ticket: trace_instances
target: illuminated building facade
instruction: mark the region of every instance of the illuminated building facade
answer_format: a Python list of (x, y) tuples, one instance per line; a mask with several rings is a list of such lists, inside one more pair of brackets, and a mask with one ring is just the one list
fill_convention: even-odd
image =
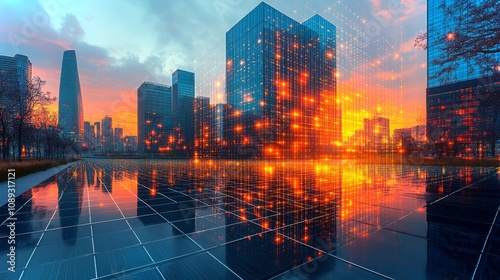
[(99, 143), (100, 143), (101, 135), (101, 123), (99, 122), (94, 122), (94, 127), (95, 131), (94, 131), (96, 139), (96, 142)]
[(116, 127), (115, 129), (114, 127), (114, 151), (117, 152), (124, 152), (123, 129), (123, 128)]
[(365, 151), (376, 152), (385, 152), (389, 151), (390, 137), (390, 122), (388, 118), (379, 117), (375, 117), (370, 119), (364, 119), (364, 134), (366, 142)]
[(403, 139), (412, 137), (412, 129), (410, 128), (402, 128), (400, 129), (394, 129), (393, 136), (393, 141), (396, 145), (397, 144), (401, 145)]
[(105, 116), (105, 118), (101, 120), (102, 126), (102, 140), (104, 152), (110, 152), (114, 151), (113, 142), (113, 137), (112, 122), (112, 118), (107, 116)]
[(211, 106), (211, 127), (210, 125), (211, 132), (210, 134), (211, 138), (209, 143), (213, 158), (214, 157), (222, 157), (227, 154), (226, 149), (225, 132), (225, 123), (229, 121), (229, 116), (227, 115), (228, 109), (227, 103), (220, 103)]
[(90, 125), (90, 122), (86, 121), (84, 123), (84, 147), (91, 148), (93, 148), (94, 142), (94, 126)]
[(317, 15), (301, 24), (276, 10), (265, 3), (261, 3), (226, 33), (226, 85), (228, 108), (225, 131), (225, 139), (227, 143), (227, 156), (234, 158), (314, 158), (334, 151), (335, 143), (341, 141), (340, 122), (335, 104), (336, 96), (335, 59), (336, 61), (335, 44), (336, 29), (332, 24)]
[(195, 141), (194, 145), (195, 151), (195, 157), (207, 157), (212, 155), (212, 151), (210, 145), (211, 136), (210, 138), (212, 122), (211, 115), (210, 99), (207, 97), (199, 96), (195, 98), (194, 115), (194, 127)]
[(171, 102), (172, 109), (173, 123), (175, 128), (173, 134), (176, 142), (174, 148), (178, 156), (187, 156), (192, 155), (194, 144), (194, 119), (195, 77), (194, 73), (177, 69), (172, 75), (172, 104)]
[(144, 82), (138, 89), (138, 152), (141, 156), (147, 154), (152, 155), (157, 154), (167, 148), (168, 139), (167, 135), (172, 127), (172, 94), (171, 87), (166, 85)]
[(74, 50), (68, 50), (64, 52), (63, 57), (60, 81), (58, 113), (59, 113), (58, 124), (62, 129), (65, 135), (74, 139), (79, 139), (83, 140), (83, 131), (84, 127), (82, 98), (77, 63), (76, 54)]
[(411, 127), (411, 137), (416, 140), (414, 141), (420, 142), (424, 142), (427, 140), (426, 137), (426, 126), (424, 125), (418, 125), (416, 126)]
[(124, 139), (124, 152), (129, 152), (129, 153), (133, 152), (137, 152), (137, 136), (125, 136)]
[[(427, 90), (427, 139), (436, 146), (439, 155), (456, 156), (489, 156), (493, 155), (496, 140), (500, 138), (500, 114), (499, 110), (500, 106), (500, 76), (485, 76), (479, 67), (470, 61), (460, 60), (457, 67), (450, 69), (449, 74), (446, 78), (439, 77), (438, 72), (448, 65), (440, 66), (432, 62), (441, 57), (448, 55), (443, 48), (452, 35), (458, 32), (453, 20), (447, 17), (443, 10), (444, 5), (451, 5), (453, 1), (439, 1), (428, 1), (428, 15), (427, 19), (428, 41), (427, 77), (428, 81)], [(496, 55), (496, 61), (500, 60), (500, 54), (493, 54), (492, 59)]]

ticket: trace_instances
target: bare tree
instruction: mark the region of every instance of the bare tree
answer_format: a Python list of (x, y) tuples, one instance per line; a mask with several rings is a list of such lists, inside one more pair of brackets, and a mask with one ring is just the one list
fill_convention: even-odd
[(50, 158), (53, 156), (53, 149), (57, 140), (58, 135), (59, 131), (58, 126), (57, 128), (58, 117), (57, 113), (51, 111), (44, 107), (37, 112), (36, 120), (34, 121), (43, 136), (43, 141), (44, 151), (45, 157)]
[(414, 42), (414, 46), (424, 50), (428, 48), (428, 44), (431, 40), (448, 55), (439, 57), (429, 63), (441, 66), (441, 70), (436, 74), (441, 78), (447, 76), (462, 63), (465, 61), (469, 63), (469, 71), (473, 71), (474, 66), (485, 74), (500, 73), (500, 62), (491, 54), (500, 53), (500, 7), (497, 0), (472, 1), (468, 0), (456, 0), (451, 4), (442, 3), (439, 7), (443, 12), (445, 20), (440, 28), (444, 27), (446, 31), (442, 38), (429, 38), (429, 33), (434, 35), (433, 29), (418, 35)]
[(48, 105), (56, 99), (50, 97), (50, 92), (43, 92), (43, 86), (45, 85), (45, 81), (36, 76), (30, 81), (29, 81), (26, 89), (19, 88), (14, 95), (10, 96), (12, 104), (15, 110), (14, 123), (14, 131), (16, 134), (17, 139), (18, 161), (22, 161), (23, 136), (28, 123), (29, 125), (35, 112), (44, 106)]

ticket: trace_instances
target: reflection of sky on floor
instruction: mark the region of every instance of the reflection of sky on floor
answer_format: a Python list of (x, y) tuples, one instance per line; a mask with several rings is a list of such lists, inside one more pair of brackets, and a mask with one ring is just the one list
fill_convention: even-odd
[[(7, 272), (7, 227), (2, 225), (0, 231), (0, 262), (6, 267), (0, 274), (0, 279), (116, 279), (263, 279), (275, 277), (281, 279), (323, 279), (366, 278), (431, 279), (493, 278), (500, 275), (500, 216), (492, 227), (500, 202), (500, 183), (496, 168), (387, 166), (383, 165), (357, 165), (350, 162), (312, 162), (142, 161), (85, 160), (76, 164), (25, 193), (17, 199), (16, 273)], [(7, 206), (0, 207), (1, 222), (6, 219)]]

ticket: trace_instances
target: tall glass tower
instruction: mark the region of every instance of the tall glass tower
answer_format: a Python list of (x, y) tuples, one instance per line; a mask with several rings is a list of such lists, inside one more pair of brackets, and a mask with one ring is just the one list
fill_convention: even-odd
[(68, 50), (64, 52), (63, 57), (60, 82), (59, 95), (59, 119), (58, 124), (62, 128), (65, 135), (74, 139), (81, 140), (83, 136), (84, 123), (83, 116), (83, 108), (81, 91), (77, 63), (76, 54), (74, 50)]
[(194, 73), (177, 69), (172, 75), (172, 108), (173, 120), (175, 129), (174, 133), (176, 140), (176, 147), (174, 147), (180, 155), (188, 155), (192, 154), (194, 145), (194, 102), (195, 94), (194, 90), (195, 86), (195, 77)]
[(226, 33), (226, 84), (228, 108), (228, 115), (226, 133), (228, 156), (239, 158), (314, 158), (332, 151), (334, 142), (339, 140), (338, 115), (335, 106), (336, 95), (335, 60), (335, 26), (317, 15), (302, 24), (288, 17), (265, 3), (261, 3)]

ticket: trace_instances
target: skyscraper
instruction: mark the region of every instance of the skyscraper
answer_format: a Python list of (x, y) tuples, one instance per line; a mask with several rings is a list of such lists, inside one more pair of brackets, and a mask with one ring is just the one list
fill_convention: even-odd
[(178, 69), (172, 74), (172, 110), (174, 127), (178, 129), (176, 134), (175, 132), (177, 146), (175, 147), (180, 155), (191, 155), (194, 145), (194, 119), (195, 77), (194, 73)]
[(210, 138), (209, 145), (212, 152), (212, 156), (216, 157), (227, 156), (225, 137), (224, 130), (225, 132), (225, 123), (229, 118), (227, 115), (228, 109), (227, 111), (228, 106), (227, 103), (220, 103), (211, 106), (211, 113)]
[(5, 106), (8, 102), (12, 102), (15, 94), (20, 93), (22, 98), (25, 95), (32, 77), (32, 65), (27, 56), (16, 54), (14, 57), (0, 56), (0, 88), (1, 94), (0, 105)]
[(93, 130), (91, 130), (91, 127), (90, 122), (86, 121), (84, 121), (84, 139), (83, 139), (86, 146), (86, 147), (91, 148), (92, 146)]
[(342, 141), (342, 127), (340, 103), (336, 103), (336, 91), (337, 83), (336, 79), (331, 77), (336, 77), (336, 28), (334, 25), (318, 15), (313, 16), (302, 24), (314, 31), (319, 35), (321, 52), (327, 58), (317, 62), (317, 73), (319, 76), (320, 97), (319, 102), (319, 118), (317, 122), (318, 126), (321, 127), (319, 136), (320, 154), (330, 154), (334, 152)]
[(302, 24), (290, 18), (264, 3), (261, 3), (226, 33), (226, 86), (229, 115), (225, 128), (229, 156), (253, 158), (263, 157), (280, 158), (313, 158), (331, 151), (332, 142), (339, 141), (339, 121), (335, 106), (336, 94), (335, 69), (335, 26), (317, 15)]
[(389, 152), (390, 134), (390, 122), (388, 118), (385, 118), (376, 116), (370, 119), (365, 117), (364, 122), (364, 134), (366, 143), (365, 146), (366, 151), (377, 152)]
[(95, 147), (96, 151), (100, 152), (102, 151), (101, 142), (101, 123), (99, 122), (94, 122), (94, 126), (95, 142)]
[(160, 151), (165, 152), (167, 148), (170, 148), (169, 138), (168, 136), (173, 126), (172, 117), (172, 92), (170, 86), (148, 82), (144, 82), (138, 89), (138, 151), (140, 155), (148, 154), (152, 155), (160, 153)]
[(111, 137), (113, 136), (112, 123), (112, 118), (106, 115), (104, 119), (102, 119), (102, 136), (105, 137)]
[(59, 104), (58, 108), (59, 118), (58, 124), (63, 129), (63, 133), (68, 136), (75, 139), (79, 139), (83, 138), (83, 108), (81, 91), (75, 50), (66, 50), (63, 55), (59, 93)]
[(123, 132), (123, 128), (117, 127), (115, 128), (114, 129), (114, 151), (119, 152), (123, 152), (124, 150)]
[[(427, 3), (428, 56), (427, 61), (427, 139), (434, 144), (441, 155), (474, 156), (482, 155), (490, 156), (494, 155), (495, 143), (500, 137), (500, 78), (498, 74), (489, 76), (482, 71), (474, 58), (467, 60), (459, 58), (456, 64), (437, 65), (434, 61), (450, 56), (445, 46), (457, 35), (462, 36), (478, 35), (476, 34), (464, 34), (453, 17), (457, 14), (447, 14), (444, 9), (454, 4), (455, 0), (434, 0)], [(500, 61), (500, 54), (491, 54), (491, 60)], [(467, 17), (471, 11), (456, 11)], [(448, 71), (447, 77), (438, 74), (444, 69)], [(485, 68), (489, 65), (481, 65)]]
[(212, 155), (210, 147), (211, 119), (211, 115), (210, 100), (208, 97), (198, 96), (195, 98), (194, 115), (194, 140), (195, 156), (200, 157), (207, 157)]
[(113, 143), (112, 117), (105, 116), (101, 123), (102, 123), (102, 139), (103, 147), (105, 152), (110, 152), (114, 150)]

